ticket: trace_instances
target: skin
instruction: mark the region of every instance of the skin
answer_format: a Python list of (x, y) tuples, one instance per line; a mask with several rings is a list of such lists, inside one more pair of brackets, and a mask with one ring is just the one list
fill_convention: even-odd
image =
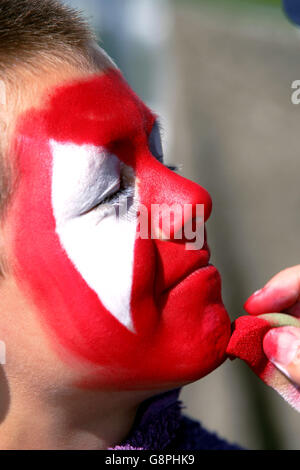
[[(285, 269), (280, 272), (271, 279), (263, 288), (252, 295), (245, 304), (245, 310), (252, 315), (260, 315), (265, 313), (280, 312), (288, 313), (300, 319), (300, 265)], [(275, 365), (289, 378), (296, 384), (300, 386), (300, 332), (299, 328), (287, 326), (270, 330), (266, 335), (263, 343), (264, 351), (269, 360)]]
[[(130, 331), (108, 310), (76, 269), (60, 243), (51, 211), (51, 179), (48, 171), (54, 158), (48, 140), (53, 139), (61, 145), (67, 140), (78, 146), (84, 144), (103, 146), (134, 171), (140, 199), (148, 208), (153, 202), (204, 204), (206, 220), (211, 213), (211, 200), (206, 190), (167, 169), (149, 151), (149, 137), (156, 118), (118, 77), (113, 79), (107, 105), (118, 108), (120, 88), (127, 103), (125, 115), (121, 108), (116, 114), (119, 124), (115, 120), (101, 133), (93, 132), (93, 123), (84, 124), (84, 118), (72, 121), (77, 111), (84, 113), (80, 103), (90, 102), (85, 93), (92, 89), (107, 92), (107, 69), (87, 75), (71, 67), (39, 76), (33, 85), (32, 79), (23, 81), (24, 94), (16, 107), (16, 100), (9, 96), (6, 114), (8, 142), (7, 157), (20, 172), (17, 188), (1, 229), (2, 249), (9, 268), (0, 288), (1, 319), (0, 334), (6, 345), (8, 359), (1, 378), (2, 407), (0, 433), (1, 449), (45, 449), (106, 448), (120, 442), (129, 433), (139, 404), (148, 397), (198, 379), (210, 372), (223, 362), (230, 333), (230, 321), (222, 303), (220, 277), (214, 267), (207, 267), (210, 252), (206, 246), (199, 252), (186, 252), (183, 241), (171, 240), (175, 230), (171, 231), (169, 240), (137, 240), (135, 245), (131, 308), (134, 332)], [(113, 144), (114, 130), (121, 127), (129, 132), (122, 145)], [(91, 95), (89, 111), (100, 122), (106, 111), (93, 106), (97, 100)], [(67, 109), (78, 96), (78, 110)], [(70, 135), (69, 122), (78, 130)], [(74, 99), (67, 103), (71, 92)], [(128, 109), (133, 113), (128, 120)], [(148, 260), (147, 266), (139, 259)], [(137, 128), (129, 127), (133, 121)]]

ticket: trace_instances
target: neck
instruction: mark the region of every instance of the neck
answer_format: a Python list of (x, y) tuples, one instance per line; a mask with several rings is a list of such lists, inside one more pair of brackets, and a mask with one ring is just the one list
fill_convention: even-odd
[(70, 450), (82, 449), (87, 450), (102, 450), (117, 445), (127, 436), (133, 424), (139, 404), (152, 394), (144, 392), (139, 394), (132, 392), (110, 392), (67, 389), (63, 390), (53, 389), (47, 392), (28, 389), (22, 380), (8, 380), (2, 371), (0, 375), (0, 395), (1, 399), (0, 418), (0, 450), (7, 450)]

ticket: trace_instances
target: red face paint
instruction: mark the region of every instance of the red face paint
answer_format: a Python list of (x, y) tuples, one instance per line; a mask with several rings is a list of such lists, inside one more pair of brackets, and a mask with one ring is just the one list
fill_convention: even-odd
[[(88, 210), (90, 205), (109, 179), (113, 188), (118, 182), (118, 171), (122, 165), (132, 172), (136, 187), (135, 200), (138, 206), (142, 203), (151, 213), (151, 204), (204, 204), (206, 220), (211, 212), (211, 199), (202, 187), (170, 171), (152, 155), (149, 148), (149, 137), (155, 123), (156, 118), (130, 89), (118, 72), (111, 70), (104, 75), (56, 89), (43, 109), (30, 111), (20, 120), (16, 137), (18, 165), (21, 176), (10, 213), (17, 278), (21, 287), (36, 303), (43, 322), (49, 327), (53, 337), (78, 361), (88, 361), (96, 370), (87, 381), (101, 387), (138, 388), (184, 383), (196, 380), (215, 369), (223, 360), (230, 333), (230, 322), (221, 300), (221, 280), (216, 268), (208, 265), (209, 253), (207, 245), (197, 251), (186, 251), (184, 240), (169, 240), (137, 239), (133, 244), (132, 233), (136, 233), (136, 221), (125, 221), (123, 226), (113, 225), (108, 217), (95, 222), (95, 216), (102, 208)], [(98, 156), (102, 163), (98, 168)]]

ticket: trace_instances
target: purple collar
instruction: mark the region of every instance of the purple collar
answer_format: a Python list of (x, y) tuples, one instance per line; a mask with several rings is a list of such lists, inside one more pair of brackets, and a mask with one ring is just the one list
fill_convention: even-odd
[(175, 438), (176, 432), (180, 424), (181, 412), (182, 403), (178, 400), (180, 389), (176, 389), (153, 397), (143, 402), (140, 406), (132, 429), (126, 439), (121, 444), (109, 450), (164, 450), (171, 442)]

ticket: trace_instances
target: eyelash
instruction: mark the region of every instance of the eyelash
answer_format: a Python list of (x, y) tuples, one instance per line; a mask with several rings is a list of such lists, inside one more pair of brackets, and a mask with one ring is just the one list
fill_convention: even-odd
[[(134, 190), (133, 186), (124, 186), (126, 187), (121, 187), (118, 191), (104, 199), (99, 205), (103, 205), (108, 204), (115, 206), (119, 206), (121, 201), (120, 202), (120, 198), (122, 198), (122, 200), (132, 197), (134, 197)], [(176, 172), (180, 171), (180, 168), (176, 165), (163, 165), (167, 168), (172, 171)], [(121, 181), (121, 185), (123, 183), (124, 185), (124, 181)]]
[(109, 204), (113, 206), (120, 206), (121, 201), (120, 199), (124, 200), (134, 196), (134, 187), (130, 187), (124, 188), (120, 188), (118, 191), (104, 199), (99, 205), (105, 205)]
[(180, 171), (180, 167), (177, 165), (165, 165), (168, 169), (175, 172), (179, 172)]

